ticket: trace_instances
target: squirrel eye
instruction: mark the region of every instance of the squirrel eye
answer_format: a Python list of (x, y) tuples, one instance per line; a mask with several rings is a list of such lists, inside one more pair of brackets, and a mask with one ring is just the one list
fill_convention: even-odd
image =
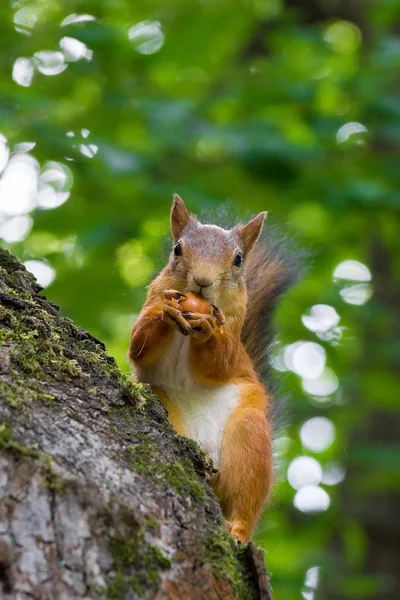
[(180, 243), (178, 242), (174, 247), (174, 255), (177, 256), (181, 256), (182, 254), (182, 249)]
[(243, 257), (242, 253), (239, 252), (236, 256), (233, 262), (233, 265), (237, 267), (239, 267), (242, 265), (243, 261)]

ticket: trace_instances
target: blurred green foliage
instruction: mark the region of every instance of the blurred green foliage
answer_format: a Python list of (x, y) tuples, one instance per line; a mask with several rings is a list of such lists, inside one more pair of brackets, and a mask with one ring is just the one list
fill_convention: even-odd
[[(312, 253), (309, 275), (286, 296), (279, 313), (279, 342), (275, 355), (289, 399), (289, 424), (278, 442), (280, 468), (274, 498), (255, 539), (265, 547), (276, 600), (331, 598), (398, 598), (399, 526), (394, 514), (399, 498), (399, 321), (396, 314), (399, 302), (400, 238), (397, 227), (400, 198), (399, 140), (400, 136), (400, 81), (399, 0), (331, 2), (284, 2), (280, 0), (197, 1), (15, 0), (0, 8), (0, 170), (0, 233), (6, 245), (24, 260), (45, 262), (55, 270), (55, 279), (44, 292), (69, 316), (103, 340), (124, 369), (130, 328), (144, 298), (148, 282), (163, 265), (162, 238), (168, 234), (168, 215), (173, 192), (179, 192), (194, 213), (229, 203), (236, 215), (268, 209), (270, 222), (280, 222), (289, 235), (295, 235)], [(316, 457), (325, 472), (333, 464), (339, 465), (341, 483), (319, 486), (329, 494), (330, 507), (318, 512), (302, 512), (293, 505), (296, 492), (286, 479), (287, 466), (298, 456)], [(317, 343), (326, 351), (326, 363), (340, 383), (327, 395), (306, 392), (300, 376), (282, 365), (283, 348), (300, 340)], [(301, 443), (300, 426), (317, 415), (333, 423), (334, 439), (323, 451), (313, 452)], [(305, 326), (302, 319), (313, 305), (333, 306), (341, 321), (324, 336)], [(345, 260), (357, 260), (372, 271), (372, 281), (333, 278), (333, 270)]]

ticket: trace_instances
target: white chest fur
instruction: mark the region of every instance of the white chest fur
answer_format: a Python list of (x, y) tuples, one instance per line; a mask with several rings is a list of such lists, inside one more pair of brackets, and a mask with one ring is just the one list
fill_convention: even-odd
[(177, 332), (158, 363), (152, 367), (136, 369), (139, 379), (163, 390), (169, 398), (182, 413), (189, 437), (197, 441), (204, 452), (212, 458), (215, 466), (219, 467), (221, 442), (227, 419), (234, 408), (238, 405), (239, 397), (239, 386), (232, 384), (228, 384), (221, 386), (207, 386), (196, 381), (190, 371), (188, 361), (188, 354), (190, 339)]

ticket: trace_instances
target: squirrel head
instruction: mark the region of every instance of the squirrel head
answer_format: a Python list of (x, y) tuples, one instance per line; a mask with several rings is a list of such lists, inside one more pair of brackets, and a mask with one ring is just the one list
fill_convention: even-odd
[(246, 224), (240, 224), (229, 230), (224, 229), (218, 226), (200, 223), (195, 216), (189, 213), (182, 199), (175, 193), (171, 213), (171, 229), (173, 240), (173, 247), (169, 264), (177, 291), (191, 291), (201, 295), (224, 310), (228, 310), (230, 304), (237, 301), (238, 292), (245, 290), (244, 270), (248, 256), (260, 236), (267, 213), (263, 212)]

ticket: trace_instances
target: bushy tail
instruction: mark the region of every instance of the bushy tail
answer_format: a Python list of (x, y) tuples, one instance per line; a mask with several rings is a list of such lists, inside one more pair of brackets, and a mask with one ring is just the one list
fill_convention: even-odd
[(268, 379), (269, 371), (268, 355), (274, 339), (275, 331), (273, 323), (273, 314), (280, 296), (293, 284), (297, 281), (304, 271), (304, 252), (290, 248), (288, 242), (279, 232), (271, 230), (267, 225), (262, 235), (248, 259), (246, 267), (246, 282), (248, 290), (248, 301), (246, 318), (242, 332), (242, 340), (258, 374), (264, 381)]

